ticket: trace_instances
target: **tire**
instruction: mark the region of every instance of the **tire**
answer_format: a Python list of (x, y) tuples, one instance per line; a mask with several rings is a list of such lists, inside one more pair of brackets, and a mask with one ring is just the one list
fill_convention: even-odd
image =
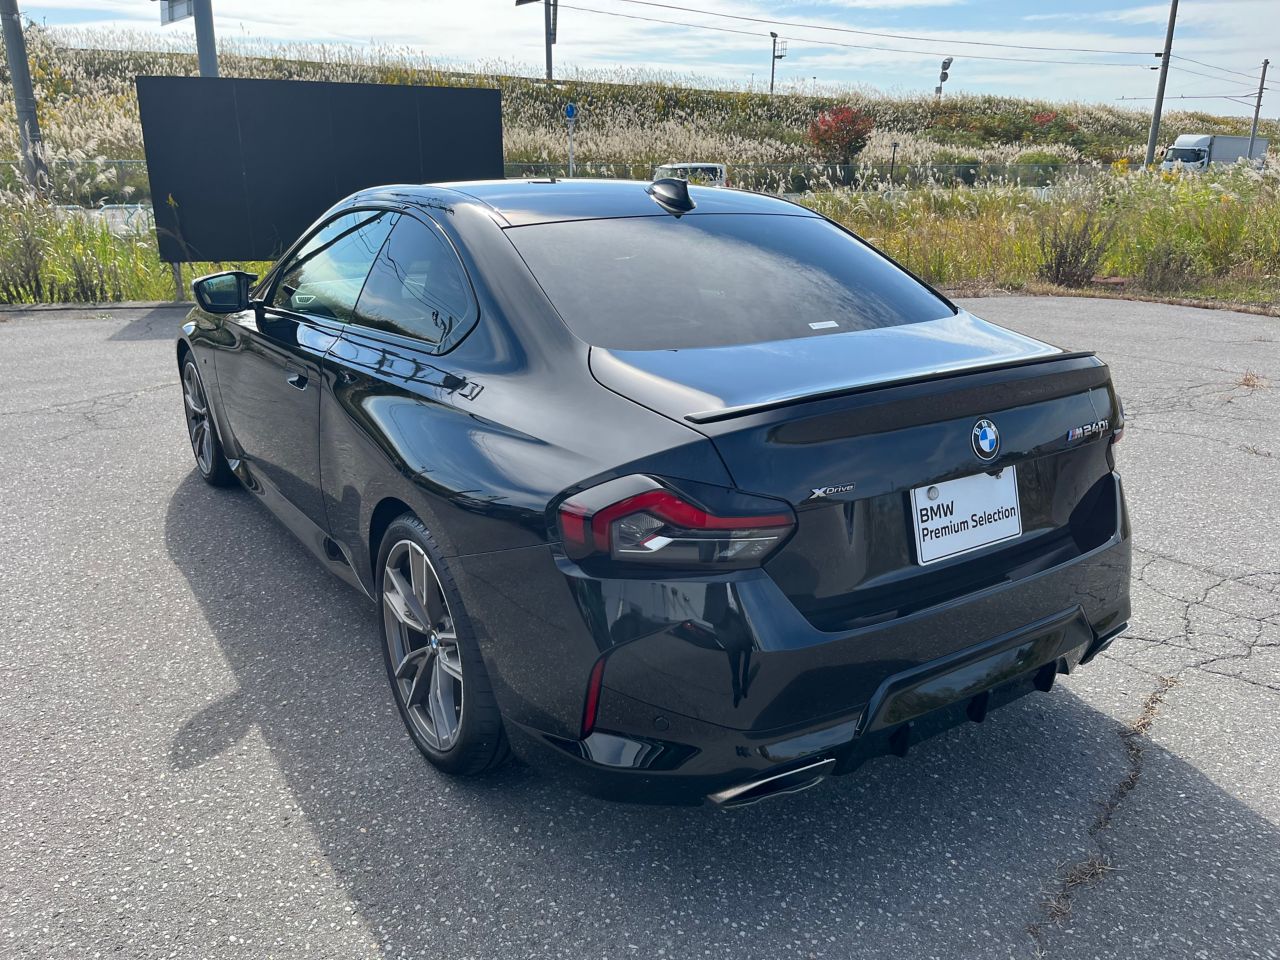
[(212, 417), (207, 393), (194, 358), (188, 351), (183, 357), (181, 379), (183, 389), (184, 413), (190, 440), (198, 471), (207, 484), (218, 487), (225, 487), (234, 484), (236, 479), (229, 466)]
[(470, 620), (437, 544), (417, 517), (405, 513), (389, 526), (380, 545), (377, 581), (384, 661), (398, 710), (413, 741), (428, 760), (440, 770), (456, 776), (480, 776), (496, 769), (509, 759), (509, 750), (500, 714)]

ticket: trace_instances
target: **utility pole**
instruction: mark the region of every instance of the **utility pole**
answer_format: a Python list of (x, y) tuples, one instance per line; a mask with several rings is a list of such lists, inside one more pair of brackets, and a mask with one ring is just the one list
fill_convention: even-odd
[(1169, 65), (1171, 57), (1171, 49), (1174, 36), (1178, 4), (1178, 0), (1171, 0), (1170, 10), (1164, 47), (1160, 67), (1158, 85), (1146, 154), (1145, 165), (1153, 165), (1158, 137)]
[(48, 173), (39, 126), (22, 24), (16, 0), (0, 0), (0, 17), (3, 21), (4, 44), (13, 87), (19, 133), (19, 142), (25, 176), (32, 188), (40, 192), (48, 182)]
[(200, 76), (205, 77), (219, 77), (211, 0), (193, 0), (192, 6)]
[(1270, 59), (1263, 59), (1262, 68), (1250, 135), (1249, 152), (1249, 160), (1253, 161), (1261, 106), (1266, 77)]
[(192, 17), (194, 24), (199, 71), (201, 77), (219, 77), (219, 72), (211, 0), (192, 0), (189, 4), (177, 0), (161, 0), (161, 26)]
[[(558, 0), (541, 0), (544, 8), (545, 53), (546, 67), (546, 80), (550, 83), (553, 79), (553, 55), (552, 48), (556, 41), (558, 14)], [(515, 6), (530, 4), (540, 0), (515, 0)]]
[(788, 40), (779, 40), (777, 32), (770, 32), (772, 43), (771, 68), (770, 79), (770, 95), (774, 94), (776, 67), (777, 61), (786, 57)]

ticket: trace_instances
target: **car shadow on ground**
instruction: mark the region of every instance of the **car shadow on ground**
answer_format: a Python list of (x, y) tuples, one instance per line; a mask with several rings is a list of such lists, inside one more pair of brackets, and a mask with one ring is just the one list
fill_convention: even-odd
[[(256, 730), (265, 741), (313, 837), (370, 933), (395, 953), (447, 956), (542, 955), (550, 943), (577, 956), (613, 954), (619, 943), (643, 944), (638, 956), (677, 955), (775, 955), (784, 951), (847, 956), (855, 936), (860, 956), (902, 956), (929, 948), (950, 956), (1034, 956), (1028, 924), (1045, 923), (1043, 902), (1057, 892), (1064, 867), (1099, 853), (1089, 829), (1103, 802), (1132, 772), (1116, 722), (1064, 688), (1025, 699), (976, 724), (947, 733), (901, 759), (884, 759), (802, 794), (735, 811), (619, 805), (589, 798), (519, 765), (478, 783), (449, 780), (424, 763), (404, 732), (387, 688), (373, 603), (327, 574), (246, 492), (209, 489), (192, 473), (175, 489), (166, 519), (166, 548), (190, 586), (239, 686), (232, 694), (212, 701), (191, 690), (192, 714), (174, 734), (170, 758), (175, 777), (189, 776)], [(1163, 810), (1159, 837), (1134, 864), (1127, 849), (1108, 849), (1123, 884), (1156, 878), (1142, 915), (1124, 914), (1126, 941), (1149, 922), (1153, 948), (1163, 934), (1159, 918), (1174, 911), (1201, 942), (1234, 943), (1249, 906), (1275, 898), (1268, 886), (1280, 870), (1280, 832), (1193, 767), (1149, 743), (1140, 786), (1116, 815), (1113, 832), (1145, 805)], [(1195, 853), (1210, 835), (1231, 876), (1197, 870)], [(971, 936), (973, 949), (955, 952)]]
[(108, 341), (140, 341), (163, 340), (173, 341), (177, 337), (179, 328), (192, 308), (192, 303), (176, 303), (142, 308), (134, 312), (124, 325), (107, 338)]

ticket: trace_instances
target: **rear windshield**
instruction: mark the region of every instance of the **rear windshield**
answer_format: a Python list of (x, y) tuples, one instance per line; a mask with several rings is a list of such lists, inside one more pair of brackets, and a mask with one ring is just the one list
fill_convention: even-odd
[(619, 350), (677, 349), (755, 343), (879, 328), (937, 319), (954, 312), (943, 300), (884, 258), (826, 220), (802, 216), (743, 214), (694, 214), (679, 218), (665, 216), (561, 222), (508, 228), (507, 233), (572, 332), (592, 345)]

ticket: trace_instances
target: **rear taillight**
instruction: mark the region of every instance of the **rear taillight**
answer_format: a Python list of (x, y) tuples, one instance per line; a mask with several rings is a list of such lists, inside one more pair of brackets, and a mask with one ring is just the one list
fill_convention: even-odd
[(629, 476), (594, 487), (568, 498), (560, 505), (558, 515), (565, 551), (572, 559), (609, 558), (617, 562), (696, 567), (739, 568), (759, 565), (783, 543), (796, 525), (794, 515), (787, 503), (697, 484), (700, 494), (710, 494), (718, 503), (695, 501), (690, 493), (647, 476)]
[(1118, 413), (1116, 426), (1111, 437), (1111, 444), (1117, 444), (1123, 439), (1125, 428), (1125, 414), (1122, 400), (1117, 398), (1117, 409)]

